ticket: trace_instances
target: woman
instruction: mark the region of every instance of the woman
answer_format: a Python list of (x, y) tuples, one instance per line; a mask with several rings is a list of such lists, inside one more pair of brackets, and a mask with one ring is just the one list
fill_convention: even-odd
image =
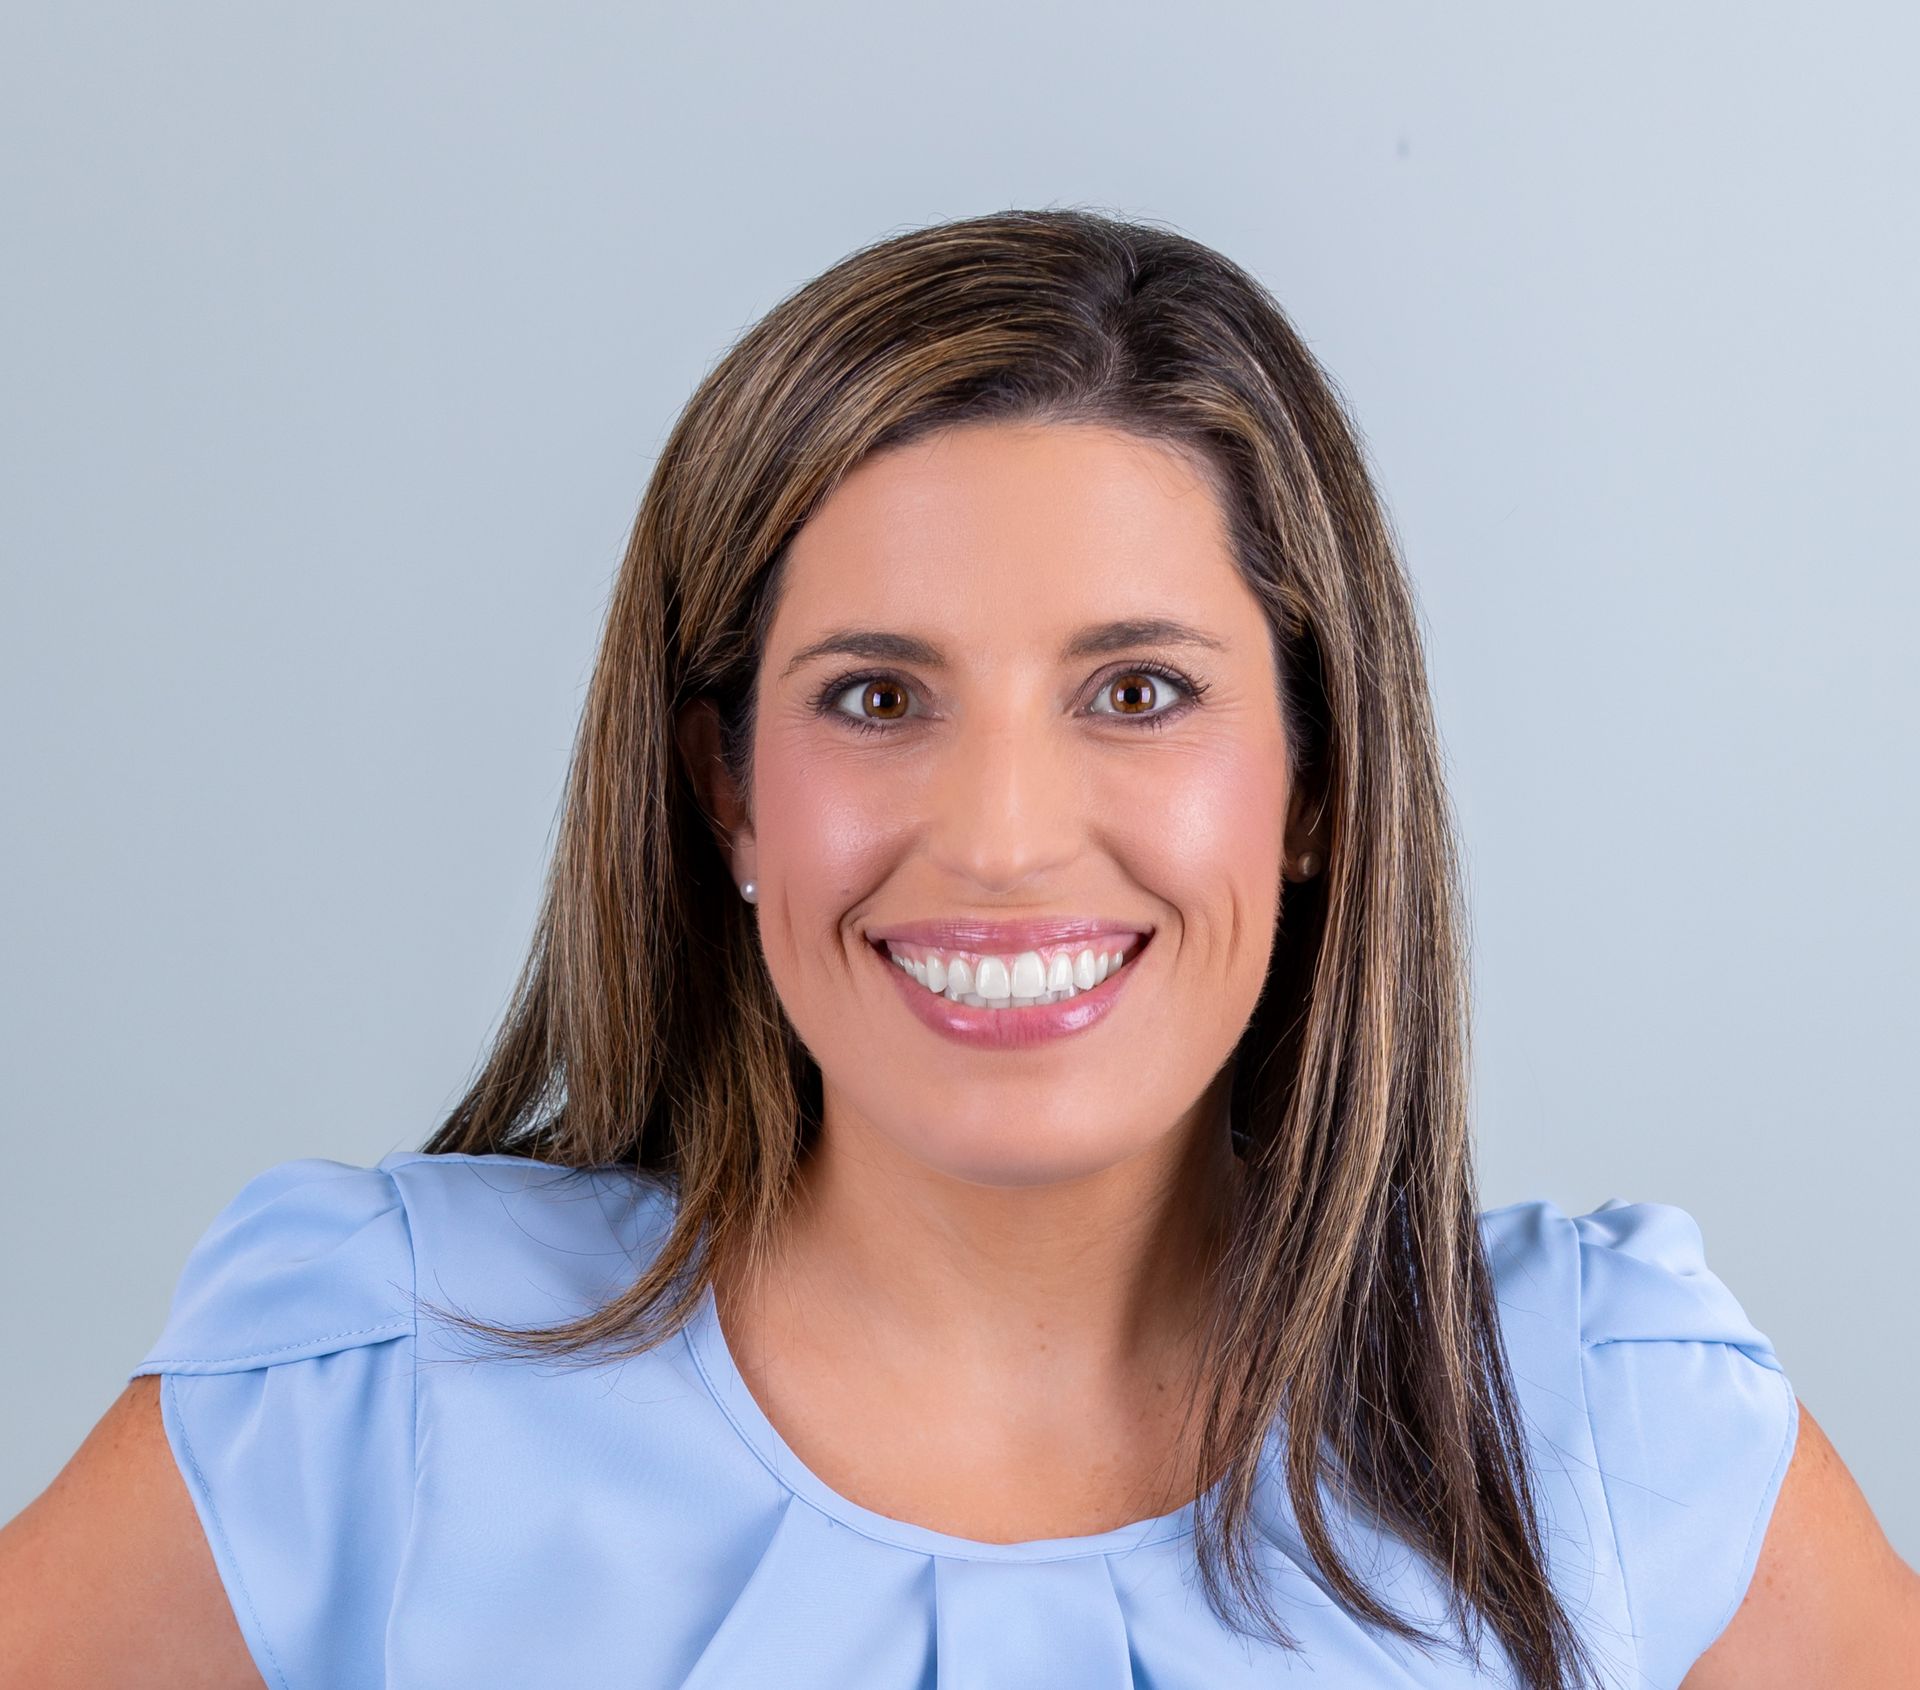
[(1454, 850), (1411, 594), (1353, 433), (1325, 376), (1257, 283), (1211, 250), (1157, 228), (1062, 210), (989, 216), (912, 232), (857, 253), (780, 304), (710, 374), (665, 445), (613, 597), (535, 947), (485, 1070), (421, 1153), (270, 1167), (232, 1201), (186, 1263), (165, 1333), (67, 1470), (0, 1538), (10, 1684), (1004, 1687), (1253, 1687), (1304, 1674), (1346, 1685), (1914, 1685), (1918, 1588), (1677, 1208), (1614, 1200), (1578, 1217), (1536, 1201), (1476, 1215), (1466, 1102), (1466, 970)]

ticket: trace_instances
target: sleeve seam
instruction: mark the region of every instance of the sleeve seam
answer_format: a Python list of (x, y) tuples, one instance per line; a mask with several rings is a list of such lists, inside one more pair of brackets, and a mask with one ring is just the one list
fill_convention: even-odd
[(418, 1265), (414, 1228), (404, 1189), (390, 1170), (386, 1170), (388, 1180), (394, 1189), (408, 1237), (410, 1322), (409, 1366), (410, 1372), (410, 1449), (408, 1501), (409, 1505), (408, 1537), (412, 1534), (419, 1487), (419, 1375), (420, 1371), (419, 1332)]
[[(175, 1357), (147, 1356), (143, 1363), (150, 1371), (163, 1367), (178, 1369), (196, 1367), (204, 1369), (217, 1366), (248, 1366), (274, 1355), (342, 1339), (367, 1337), (372, 1334), (403, 1336), (409, 1331), (409, 1322), (404, 1318), (397, 1318), (371, 1326), (339, 1332), (316, 1335), (290, 1343), (224, 1357), (190, 1356)], [(417, 1317), (413, 1325), (417, 1331)]]
[[(1640, 1624), (1634, 1609), (1633, 1594), (1617, 1529), (1605, 1465), (1593, 1419), (1585, 1359), (1593, 1344), (1582, 1338), (1579, 1371), (1582, 1413), (1586, 1423), (1595, 1472), (1598, 1478), (1601, 1504), (1606, 1514), (1608, 1536), (1613, 1548), (1615, 1567), (1633, 1649), (1636, 1667), (1640, 1667), (1644, 1678)], [(1575, 1287), (1575, 1326), (1577, 1332), (1584, 1318), (1585, 1288), (1584, 1250), (1578, 1230), (1569, 1218), (1567, 1224), (1574, 1234)]]
[(1701, 1649), (1702, 1654), (1723, 1634), (1744, 1600), (1756, 1571), (1761, 1544), (1796, 1444), (1799, 1425), (1798, 1395), (1782, 1369), (1777, 1374), (1787, 1399), (1788, 1414), (1785, 1434), (1756, 1506), (1745, 1544), (1733, 1594), (1715, 1621)]
[(1582, 1347), (1588, 1349), (1616, 1343), (1702, 1343), (1717, 1344), (1751, 1353), (1757, 1348), (1771, 1354), (1771, 1344), (1753, 1340), (1709, 1334), (1627, 1333), (1610, 1333), (1599, 1336), (1580, 1338)]
[(206, 1520), (212, 1525), (216, 1558), (224, 1576), (228, 1572), (245, 1606), (252, 1629), (282, 1690), (290, 1690), (289, 1682), (278, 1660), (226, 1531), (217, 1502), (195, 1455), (178, 1400), (173, 1373), (162, 1373), (162, 1386), (174, 1433), (178, 1440), (180, 1453), (185, 1459), (197, 1497), (204, 1499)]

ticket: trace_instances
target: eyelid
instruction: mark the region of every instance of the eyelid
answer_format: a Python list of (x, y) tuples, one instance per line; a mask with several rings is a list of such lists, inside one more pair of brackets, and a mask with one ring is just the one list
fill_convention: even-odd
[[(1197, 704), (1210, 685), (1170, 661), (1146, 656), (1110, 665), (1103, 673), (1107, 682), (1129, 674), (1144, 673), (1158, 680), (1169, 680), (1186, 695), (1172, 706), (1138, 717), (1111, 711), (1094, 712), (1122, 722), (1156, 723), (1171, 719)], [(914, 691), (914, 686), (896, 669), (871, 667), (847, 672), (826, 682), (809, 701), (815, 714), (837, 716), (855, 728), (881, 732), (893, 731), (908, 718), (897, 719), (893, 722), (856, 717), (831, 708), (837, 699), (856, 684), (886, 681)]]
[[(1128, 674), (1143, 673), (1157, 680), (1168, 680), (1186, 695), (1186, 701), (1194, 701), (1205, 688), (1203, 684), (1187, 677), (1182, 670), (1150, 660), (1125, 664), (1111, 671), (1111, 678), (1115, 679)], [(1097, 696), (1103, 698), (1111, 684), (1110, 679), (1099, 687)], [(1142, 720), (1147, 718), (1121, 716), (1116, 712), (1100, 712), (1114, 715), (1123, 720)], [(1154, 715), (1165, 715), (1170, 711), (1155, 711)]]

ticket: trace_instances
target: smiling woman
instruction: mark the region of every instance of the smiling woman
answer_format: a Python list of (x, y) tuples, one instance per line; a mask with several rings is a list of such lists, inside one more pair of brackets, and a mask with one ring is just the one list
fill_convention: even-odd
[[(764, 664), (783, 678), (760, 689), (750, 778), (708, 795), (739, 875), (756, 883), (763, 955), (784, 1010), (830, 1085), (838, 1130), (824, 1134), (805, 1178), (847, 1213), (815, 1217), (822, 1237), (872, 1239), (870, 1193), (837, 1172), (850, 1153), (874, 1180), (919, 1187), (934, 1169), (970, 1188), (1100, 1186), (1112, 1221), (1170, 1200), (1189, 1214), (1215, 1213), (1232, 1158), (1225, 1130), (1200, 1189), (1175, 1193), (1172, 1166), (1219, 1123), (1186, 1124), (1252, 1014), (1266, 976), (1279, 910), (1286, 827), (1304, 851), (1315, 792), (1289, 768), (1293, 754), (1266, 615), (1238, 569), (1210, 479), (1187, 455), (1109, 425), (972, 423), (874, 452), (841, 481), (788, 546)], [(1080, 1227), (1027, 1223), (1060, 1259), (928, 1264), (927, 1307), (898, 1310), (903, 1329), (929, 1335), (952, 1278), (981, 1287), (1013, 1270), (997, 1306), (1031, 1305), (1094, 1330), (1112, 1321), (1111, 1292), (1087, 1289), (1131, 1276), (1126, 1256), (1092, 1255)], [(921, 941), (879, 975), (866, 961), (887, 937)], [(690, 765), (726, 777), (700, 744), (698, 717), (683, 724)], [(1197, 1284), (1161, 1314), (1183, 1331), (1200, 1313)], [(899, 1038), (902, 1002), (948, 1045)], [(971, 1062), (953, 1044), (1003, 1054)], [(866, 633), (816, 633), (851, 619)]]
[(1334, 389), (1268, 294), (1220, 254), (1155, 226), (1051, 210), (944, 223), (864, 248), (775, 307), (701, 384), (661, 453), (610, 605), (535, 943), (485, 1068), (425, 1147), (366, 1168), (308, 1159), (266, 1169), (230, 1202), (186, 1263), (167, 1328), (70, 1472), (0, 1538), (0, 1605), (20, 1683), (104, 1683), (137, 1658), (143, 1683), (430, 1686), (449, 1682), (857, 1690), (1221, 1690), (1308, 1675), (1345, 1685), (1911, 1685), (1917, 1589), (1678, 1207), (1613, 1199), (1577, 1216), (1540, 1200), (1477, 1213), (1468, 1105), (1465, 915), (1412, 591)]

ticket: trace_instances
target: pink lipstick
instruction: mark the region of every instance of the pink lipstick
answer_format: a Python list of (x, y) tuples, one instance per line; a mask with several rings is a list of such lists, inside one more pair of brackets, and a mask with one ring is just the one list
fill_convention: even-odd
[[(914, 1014), (932, 1030), (959, 1043), (987, 1049), (1025, 1048), (1089, 1028), (1109, 1014), (1128, 984), (1151, 937), (1152, 927), (1101, 918), (1057, 918), (1010, 922), (963, 919), (896, 924), (879, 927), (868, 936), (868, 945)], [(1096, 982), (1056, 1001), (1000, 1008), (974, 1004), (926, 985), (888, 951), (882, 936), (918, 950), (961, 953), (975, 959), (990, 958), (1009, 967), (1022, 950), (1119, 952), (1125, 959)]]

